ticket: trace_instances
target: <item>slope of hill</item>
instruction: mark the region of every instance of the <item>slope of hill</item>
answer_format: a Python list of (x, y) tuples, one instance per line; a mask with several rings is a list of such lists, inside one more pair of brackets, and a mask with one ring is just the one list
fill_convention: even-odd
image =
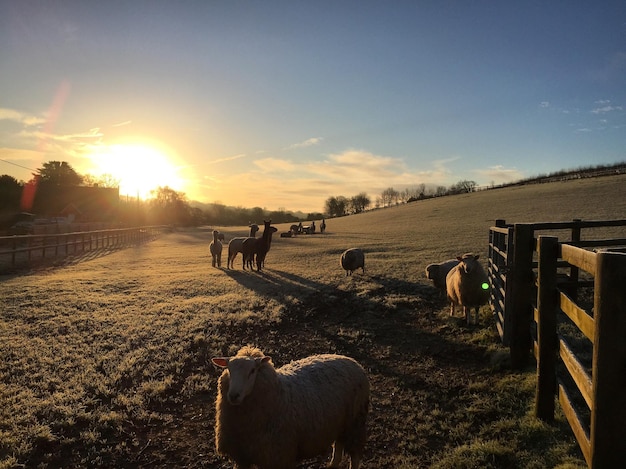
[[(424, 265), (470, 250), (486, 255), (488, 227), (499, 217), (511, 222), (562, 221), (574, 218), (593, 219), (626, 218), (625, 176), (510, 188), (428, 200), (328, 221), (327, 233), (286, 238), (274, 237), (263, 273), (242, 271), (240, 255), (233, 270), (212, 268), (208, 248), (213, 227), (172, 233), (145, 245), (18, 277), (0, 277), (0, 295), (3, 299), (0, 338), (0, 467), (154, 467), (222, 468), (232, 467), (215, 454), (213, 428), (215, 391), (219, 371), (210, 366), (209, 357), (234, 353), (244, 343), (260, 346), (278, 366), (313, 353), (332, 352), (353, 356), (367, 368), (372, 386), (369, 438), (362, 467), (384, 469), (483, 467), (492, 468), (585, 467), (573, 435), (560, 414), (552, 427), (533, 419), (534, 370), (512, 373), (506, 369), (506, 351), (499, 344), (488, 306), (481, 310), (480, 325), (467, 328), (460, 317), (450, 318), (446, 302), (424, 277)], [(354, 245), (366, 250), (366, 272), (347, 277), (339, 265), (339, 253)], [(227, 238), (247, 234), (247, 227), (223, 228)], [(299, 469), (321, 467), (324, 456), (301, 463)]]

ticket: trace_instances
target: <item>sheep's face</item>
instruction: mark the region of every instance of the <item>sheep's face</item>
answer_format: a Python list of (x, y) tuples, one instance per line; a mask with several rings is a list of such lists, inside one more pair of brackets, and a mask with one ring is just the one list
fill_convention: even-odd
[(216, 358), (212, 360), (214, 364), (223, 368), (227, 367), (230, 377), (228, 390), (226, 398), (231, 405), (240, 405), (244, 400), (253, 390), (258, 370), (263, 363), (270, 360), (270, 357), (241, 357), (238, 356), (229, 358)]
[(464, 254), (466, 255), (461, 256), (456, 259), (460, 260), (459, 267), (462, 273), (469, 274), (477, 268), (479, 255)]

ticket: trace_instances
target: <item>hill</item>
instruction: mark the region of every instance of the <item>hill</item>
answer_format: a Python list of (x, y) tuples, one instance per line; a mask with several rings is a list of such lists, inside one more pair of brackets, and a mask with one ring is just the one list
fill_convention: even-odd
[[(574, 438), (560, 414), (552, 427), (531, 417), (535, 381), (533, 369), (512, 373), (507, 368), (507, 352), (499, 344), (488, 306), (482, 309), (479, 326), (466, 327), (460, 317), (449, 318), (446, 302), (423, 276), (426, 264), (471, 250), (486, 256), (488, 227), (498, 218), (520, 222), (626, 218), (625, 175), (610, 177), (525, 186), (432, 199), (327, 221), (327, 233), (286, 238), (274, 237), (263, 273), (242, 271), (239, 257), (234, 270), (211, 268), (208, 247), (213, 227), (174, 232), (148, 244), (102, 256), (67, 262), (66, 266), (0, 279), (3, 308), (0, 326), (0, 467), (166, 467), (217, 468), (232, 467), (215, 454), (213, 440), (214, 402), (218, 372), (209, 362), (211, 356), (233, 354), (242, 344), (257, 344), (279, 365), (313, 353), (341, 353), (352, 356), (366, 367), (373, 387), (364, 468), (469, 467), (494, 468), (585, 467)], [(354, 245), (366, 251), (366, 272), (347, 277), (339, 266), (339, 253)], [(227, 238), (246, 234), (247, 226), (222, 228)], [(321, 467), (325, 458), (302, 462), (300, 469)]]

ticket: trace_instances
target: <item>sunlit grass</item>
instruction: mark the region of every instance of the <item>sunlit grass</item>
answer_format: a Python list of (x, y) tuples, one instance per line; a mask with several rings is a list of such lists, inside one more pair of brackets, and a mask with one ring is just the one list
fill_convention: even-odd
[[(209, 363), (210, 356), (231, 354), (247, 342), (260, 346), (280, 365), (312, 353), (338, 352), (354, 356), (366, 366), (372, 383), (371, 430), (363, 467), (378, 468), (548, 467), (575, 468), (583, 464), (576, 442), (560, 413), (554, 425), (547, 425), (533, 418), (534, 371), (509, 372), (507, 353), (499, 343), (488, 306), (481, 309), (479, 326), (467, 328), (460, 317), (450, 318), (445, 300), (424, 277), (426, 264), (473, 250), (486, 259), (488, 228), (497, 217), (512, 222), (626, 217), (626, 201), (610, 194), (622, 189), (625, 177), (496, 191), (431, 200), (328, 221), (327, 234), (282, 238), (276, 232), (263, 273), (241, 271), (240, 256), (233, 271), (211, 268), (208, 248), (212, 227), (169, 234), (151, 243), (62, 268), (41, 271), (0, 280), (0, 356), (0, 467), (165, 467), (169, 465), (219, 468), (224, 462), (214, 454), (212, 428), (217, 371)], [(347, 277), (339, 265), (340, 252), (355, 245), (366, 252), (366, 272)], [(220, 228), (228, 238), (247, 234), (247, 227)], [(322, 458), (300, 467), (320, 467)], [(558, 199), (558, 206), (541, 202)]]

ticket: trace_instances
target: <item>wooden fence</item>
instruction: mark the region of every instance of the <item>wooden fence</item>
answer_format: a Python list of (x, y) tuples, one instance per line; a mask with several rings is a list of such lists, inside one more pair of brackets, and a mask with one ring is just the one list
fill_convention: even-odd
[[(508, 224), (503, 220), (496, 220), (495, 226), (491, 227), (489, 233), (489, 249), (488, 268), (491, 290), (490, 303), (503, 344), (509, 347), (514, 368), (522, 368), (529, 363), (531, 348), (531, 327), (533, 306), (536, 296), (536, 272), (537, 262), (535, 258), (536, 234), (540, 231), (561, 234), (560, 240), (574, 246), (583, 247), (615, 248), (626, 246), (626, 239), (624, 235), (626, 220), (586, 221), (531, 223)], [(568, 266), (568, 273), (561, 276), (561, 282), (572, 298), (576, 298), (579, 287), (590, 283), (579, 279), (578, 266)], [(582, 239), (583, 229), (591, 235), (596, 230), (616, 230), (621, 236), (608, 239)]]
[(162, 233), (168, 227), (162, 226), (150, 226), (146, 227), (125, 228), (52, 234), (18, 235), (0, 237), (0, 273), (5, 273), (37, 265), (91, 252), (120, 249), (132, 245), (140, 244), (151, 240)]
[[(510, 347), (513, 367), (524, 367), (532, 354), (536, 358), (537, 371), (536, 416), (548, 421), (554, 418), (556, 396), (572, 428), (589, 468), (620, 467), (626, 459), (626, 450), (620, 441), (626, 430), (626, 253), (626, 237), (581, 240), (581, 229), (616, 227), (621, 234), (626, 220), (582, 221), (508, 225), (500, 219), (490, 230), (489, 245), (489, 273), (492, 289), (491, 304), (503, 343)], [(539, 230), (567, 230), (570, 239), (562, 243), (556, 236), (533, 236)], [(599, 253), (584, 249), (591, 247), (604, 248)]]
[[(556, 237), (540, 236), (537, 245), (539, 257), (537, 307), (533, 310), (537, 330), (534, 351), (537, 362), (537, 389), (535, 407), (536, 416), (549, 422), (554, 418), (555, 392), (577, 439), (589, 468), (623, 467), (626, 456), (626, 445), (622, 444), (626, 428), (626, 254), (615, 252), (591, 252), (578, 247), (560, 243)], [(558, 273), (559, 258), (593, 276), (593, 311), (588, 312), (559, 288)], [(592, 362), (590, 372), (579, 358), (577, 348), (558, 332), (558, 314), (561, 310), (592, 345)], [(586, 408), (577, 410), (577, 396), (581, 396)]]

